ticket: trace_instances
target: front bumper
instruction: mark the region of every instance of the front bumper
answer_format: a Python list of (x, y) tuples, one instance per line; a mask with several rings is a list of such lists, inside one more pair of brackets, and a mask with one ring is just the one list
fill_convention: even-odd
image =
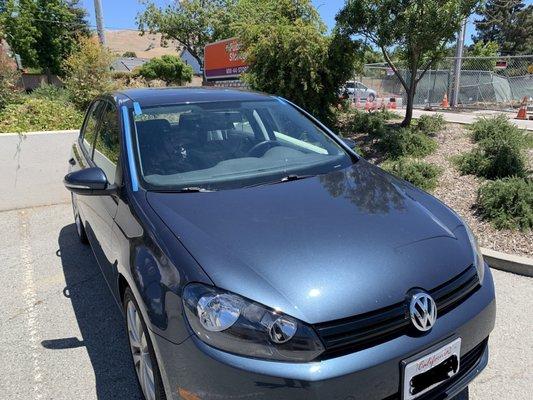
[(405, 335), (384, 343), (351, 354), (314, 363), (299, 364), (267, 361), (248, 358), (226, 353), (208, 346), (193, 336), (178, 346), (154, 334), (154, 343), (167, 393), (169, 399), (203, 400), (226, 399), (272, 399), (383, 400), (400, 399), (401, 361), (419, 353), (439, 343), (445, 343), (452, 337), (458, 336), (462, 338), (461, 357), (476, 354), (469, 367), (462, 370), (457, 377), (442, 385), (420, 400), (449, 398), (460, 392), (488, 363), (488, 349), (485, 341), (494, 327), (495, 317), (495, 306), (494, 287), (490, 271), (487, 266), (483, 285), (464, 302), (438, 319), (432, 330), (423, 336), (413, 337)]

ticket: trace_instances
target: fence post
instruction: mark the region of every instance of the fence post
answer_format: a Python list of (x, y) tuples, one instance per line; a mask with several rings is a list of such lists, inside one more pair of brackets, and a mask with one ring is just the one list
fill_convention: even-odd
[(461, 73), (464, 41), (466, 33), (466, 27), (467, 19), (465, 18), (461, 25), (460, 31), (458, 32), (456, 48), (456, 55), (454, 68), (453, 89), (451, 100), (451, 107), (457, 107), (458, 103)]

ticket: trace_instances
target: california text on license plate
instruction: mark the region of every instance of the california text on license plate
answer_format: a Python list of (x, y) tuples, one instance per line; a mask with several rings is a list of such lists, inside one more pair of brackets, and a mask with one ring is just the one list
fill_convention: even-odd
[(458, 373), (460, 366), (460, 355), (461, 339), (458, 338), (450, 343), (433, 352), (407, 364), (404, 369), (403, 392), (402, 400), (411, 400), (420, 396), (429, 391)]

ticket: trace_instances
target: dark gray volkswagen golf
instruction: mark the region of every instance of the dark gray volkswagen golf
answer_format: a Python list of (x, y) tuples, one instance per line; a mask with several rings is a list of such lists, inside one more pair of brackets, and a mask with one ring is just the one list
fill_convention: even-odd
[(492, 276), (467, 225), (450, 209), (430, 195), (366, 162), (325, 126), (304, 111), (282, 98), (242, 90), (198, 89), (135, 89), (103, 96), (92, 102), (73, 150), (65, 185), (72, 193), (74, 216), (81, 241), (90, 243), (105, 278), (123, 312), (134, 366), (145, 399), (324, 399), (403, 400), (452, 398), (462, 391), (488, 363), (487, 341), (495, 320), (495, 297)]

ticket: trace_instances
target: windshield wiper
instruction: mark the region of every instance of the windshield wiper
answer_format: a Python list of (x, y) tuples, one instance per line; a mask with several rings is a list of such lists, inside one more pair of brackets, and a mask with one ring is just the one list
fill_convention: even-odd
[(209, 192), (214, 192), (215, 190), (191, 186), (193, 187), (187, 187), (177, 190), (178, 193), (190, 193)]
[(293, 181), (305, 179), (316, 176), (311, 174), (307, 175), (302, 175), (290, 174), (286, 176), (285, 176), (278, 180), (262, 182), (246, 186), (244, 187), (247, 188), (261, 186), (266, 185), (270, 185), (283, 183)]

